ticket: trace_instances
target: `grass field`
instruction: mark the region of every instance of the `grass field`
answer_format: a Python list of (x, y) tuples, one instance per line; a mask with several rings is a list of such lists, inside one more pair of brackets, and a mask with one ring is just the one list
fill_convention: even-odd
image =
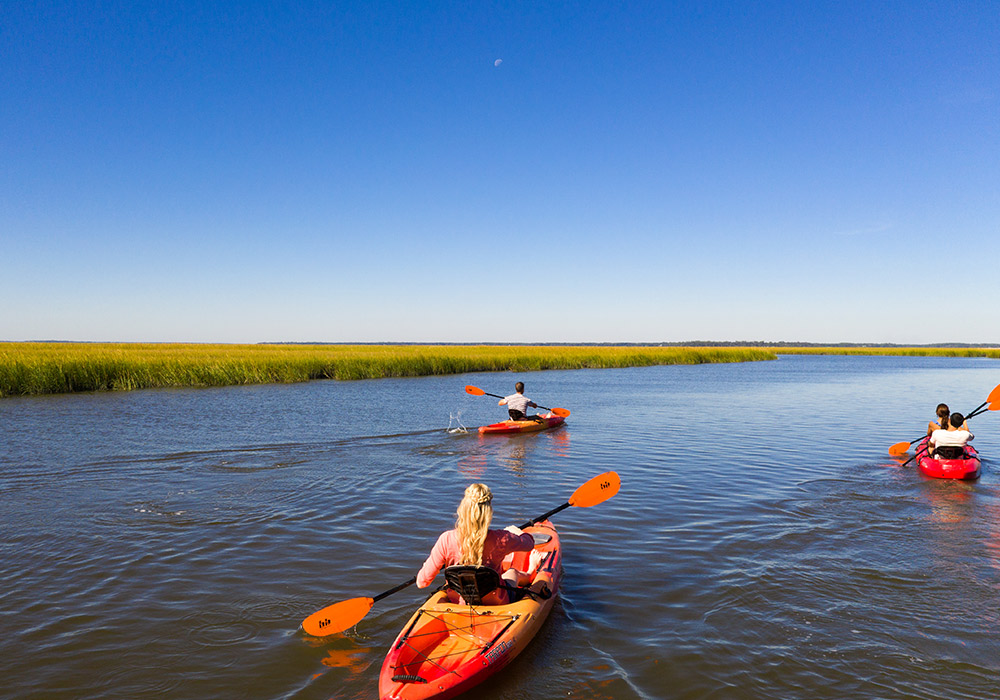
[(778, 354), (854, 355), (869, 356), (927, 356), (950, 357), (971, 357), (1000, 358), (1000, 348), (934, 347), (844, 347), (840, 346), (826, 347), (813, 347), (773, 347), (767, 348)]
[(775, 359), (775, 353), (759, 348), (580, 346), (394, 345), (251, 345), (47, 343), (0, 343), (0, 396), (11, 396), (96, 391), (112, 391), (162, 387), (214, 386), (305, 381), (315, 379), (358, 379), (451, 374), (482, 371), (524, 371), (752, 361)]
[(127, 390), (162, 387), (216, 386), (307, 381), (314, 379), (359, 379), (453, 374), (484, 371), (525, 371), (754, 361), (774, 359), (780, 354), (816, 354), (981, 357), (1000, 358), (999, 348), (809, 347), (503, 346), (481, 345), (313, 345), (150, 344), (44, 343), (0, 343), (0, 397), (74, 392)]

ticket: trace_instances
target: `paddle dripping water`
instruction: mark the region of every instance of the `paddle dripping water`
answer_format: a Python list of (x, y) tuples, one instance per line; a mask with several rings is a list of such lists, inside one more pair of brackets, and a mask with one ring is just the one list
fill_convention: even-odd
[(296, 631), (301, 620), (331, 602), (379, 593), (414, 576), (439, 534), (453, 525), (454, 509), (468, 483), (482, 480), (494, 491), (495, 525), (519, 524), (554, 506), (595, 474), (615, 470), (625, 484), (614, 499), (586, 513), (572, 508), (552, 517), (564, 554), (559, 594), (543, 627), (516, 660), (466, 697), (485, 700), (578, 697), (624, 700), (652, 698), (1000, 698), (996, 629), (1000, 629), (1000, 421), (995, 413), (975, 418), (982, 473), (976, 482), (929, 479), (884, 453), (894, 439), (919, 434), (937, 403), (975, 407), (1000, 379), (997, 361), (956, 358), (783, 357), (767, 363), (544, 372), (520, 375), (536, 395), (573, 408), (573, 417), (557, 430), (499, 438), (447, 433), (448, 415), (461, 411), (465, 425), (483, 425), (497, 419), (496, 403), (464, 393), (463, 385), (506, 386), (506, 374), (67, 396), (0, 401), (0, 620), (0, 696), (14, 698), (376, 698), (382, 662), (408, 619), (430, 593), (412, 586), (378, 602), (356, 626), (320, 640)]

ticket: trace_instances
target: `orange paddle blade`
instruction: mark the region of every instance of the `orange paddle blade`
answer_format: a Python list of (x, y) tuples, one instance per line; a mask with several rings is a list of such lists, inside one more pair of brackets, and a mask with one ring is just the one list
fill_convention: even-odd
[[(1000, 384), (998, 384), (990, 393), (987, 398), (987, 399), (991, 404), (995, 403), (1000, 402)], [(990, 410), (994, 410), (991, 406)]]
[(368, 613), (374, 603), (374, 599), (369, 597), (360, 597), (339, 602), (326, 607), (312, 614), (302, 622), (302, 627), (305, 632), (313, 636), (325, 636), (337, 633), (354, 626)]
[(466, 385), (464, 390), (468, 393), (472, 395), (481, 396), (485, 394), (485, 391), (477, 387), (470, 385)]
[(615, 471), (609, 471), (595, 477), (579, 487), (569, 499), (569, 504), (578, 507), (590, 507), (601, 503), (611, 498), (620, 490), (620, 477)]
[(888, 451), (891, 456), (901, 456), (909, 450), (911, 446), (911, 442), (900, 442), (891, 446)]
[(555, 407), (557, 408), (550, 409), (554, 415), (565, 417), (569, 417), (571, 413), (568, 409)]

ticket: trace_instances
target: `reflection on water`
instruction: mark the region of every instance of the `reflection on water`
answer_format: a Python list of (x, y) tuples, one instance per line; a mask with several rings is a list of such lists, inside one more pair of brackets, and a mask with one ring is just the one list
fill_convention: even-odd
[(926, 489), (921, 495), (927, 502), (930, 508), (928, 520), (940, 524), (950, 523), (955, 524), (964, 522), (976, 515), (975, 490), (968, 482), (948, 480), (932, 484), (928, 484)]
[[(613, 469), (623, 477), (618, 496), (593, 508), (570, 508), (557, 515), (565, 553), (563, 589), (549, 620), (526, 654), (475, 696), (479, 698), (977, 698), (1000, 697), (1000, 655), (994, 638), (1000, 619), (1000, 489), (995, 458), (1000, 452), (1000, 423), (989, 413), (975, 419), (984, 472), (978, 482), (933, 481), (885, 456), (888, 446), (921, 430), (936, 403), (976, 406), (1000, 379), (996, 361), (931, 358), (786, 358), (758, 364), (535, 373), (526, 378), (537, 394), (574, 411), (562, 428), (528, 435), (480, 436), (474, 427), (496, 420), (496, 406), (465, 394), (462, 386), (510, 380), (491, 375), (17, 399), (0, 401), (0, 595), (2, 696), (14, 698), (371, 698), (385, 651), (424, 593), (411, 587), (378, 602), (355, 628), (325, 640), (310, 639), (296, 629), (303, 617), (337, 600), (377, 594), (413, 576), (439, 533), (453, 525), (455, 508), (467, 483), (480, 480), (492, 486), (498, 526), (520, 522), (562, 504), (588, 477)], [(427, 409), (427, 396), (439, 397), (440, 415)]]

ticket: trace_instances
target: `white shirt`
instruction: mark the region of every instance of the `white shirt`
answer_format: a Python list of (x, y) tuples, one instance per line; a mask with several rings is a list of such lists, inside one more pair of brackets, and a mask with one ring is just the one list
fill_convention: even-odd
[(951, 446), (964, 447), (968, 441), (972, 438), (972, 434), (966, 430), (952, 430), (938, 429), (932, 432), (930, 439), (930, 443), (936, 447), (945, 446)]
[(518, 393), (513, 394), (504, 398), (505, 404), (508, 408), (526, 413), (530, 402), (530, 400), (522, 394)]

